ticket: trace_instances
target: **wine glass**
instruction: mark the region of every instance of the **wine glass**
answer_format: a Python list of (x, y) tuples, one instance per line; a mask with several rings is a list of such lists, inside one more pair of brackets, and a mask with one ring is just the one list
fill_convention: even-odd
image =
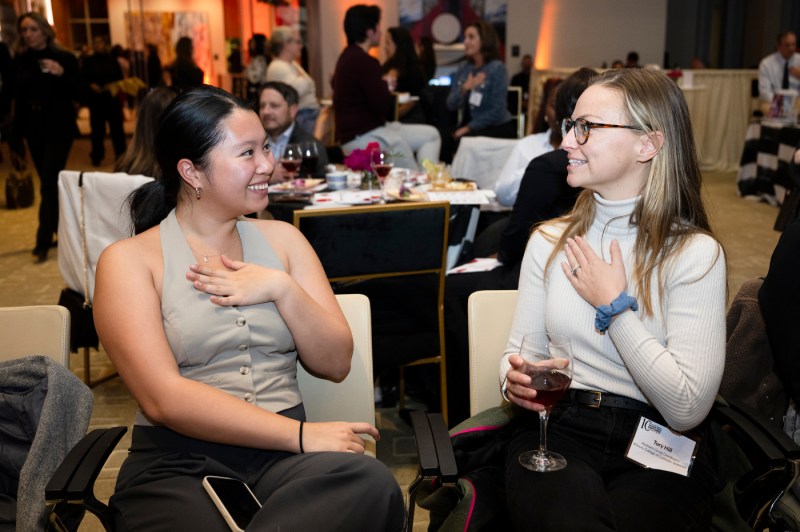
[(285, 148), (282, 155), (281, 154), (280, 162), (287, 174), (287, 180), (290, 181), (294, 179), (303, 159), (302, 151), (298, 144), (288, 144)]
[(520, 356), (524, 361), (523, 372), (532, 378), (530, 387), (538, 391), (534, 401), (545, 406), (544, 410), (539, 412), (540, 430), (540, 441), (538, 449), (522, 453), (519, 458), (520, 465), (535, 472), (548, 472), (563, 469), (567, 464), (563, 456), (547, 450), (547, 441), (546, 434), (549, 415), (553, 407), (568, 389), (572, 379), (573, 360), (570, 340), (561, 334), (546, 333), (531, 333), (524, 336), (520, 348)]
[(372, 169), (376, 176), (381, 188), (381, 196), (380, 203), (385, 203), (384, 184), (386, 176), (389, 174), (393, 166), (393, 159), (389, 151), (376, 149), (370, 152), (370, 164)]
[(319, 158), (318, 148), (316, 142), (310, 141), (300, 143), (300, 149), (302, 154), (301, 175), (306, 178), (314, 177), (316, 171)]

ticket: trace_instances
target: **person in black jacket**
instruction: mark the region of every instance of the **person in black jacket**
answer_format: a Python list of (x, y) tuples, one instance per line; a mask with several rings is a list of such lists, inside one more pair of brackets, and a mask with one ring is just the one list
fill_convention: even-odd
[[(497, 257), (502, 265), (488, 272), (483, 272), (449, 275), (446, 280), (445, 295), (445, 320), (448, 385), (448, 422), (451, 427), (469, 417), (468, 338), (467, 331), (467, 306), (469, 295), (478, 290), (517, 289), (522, 258), (533, 227), (539, 223), (562, 215), (571, 209), (580, 190), (570, 187), (567, 182), (567, 153), (560, 148), (531, 160), (521, 181), (516, 201), (501, 236)], [(571, 116), (575, 104), (596, 72), (587, 68), (582, 68), (570, 76), (556, 88), (555, 117), (558, 123)]]
[(13, 71), (15, 110), (14, 125), (15, 133), (25, 139), (40, 180), (41, 201), (39, 211), (39, 224), (33, 253), (39, 262), (46, 261), (54, 236), (57, 232), (59, 213), (57, 184), (59, 172), (65, 167), (74, 138), (78, 135), (74, 102), (78, 96), (80, 88), (80, 78), (78, 62), (73, 54), (56, 43), (54, 30), (43, 16), (33, 11), (20, 16), (17, 25), (19, 36)]
[(105, 139), (106, 123), (108, 123), (115, 156), (116, 160), (124, 153), (126, 146), (123, 125), (123, 118), (122, 101), (118, 98), (116, 93), (112, 94), (111, 84), (123, 80), (123, 72), (117, 59), (111, 55), (106, 36), (98, 35), (93, 38), (93, 53), (83, 59), (82, 72), (84, 79), (88, 86), (87, 101), (90, 114), (91, 144), (92, 146), (90, 155), (93, 166), (99, 166), (104, 158), (105, 154)]

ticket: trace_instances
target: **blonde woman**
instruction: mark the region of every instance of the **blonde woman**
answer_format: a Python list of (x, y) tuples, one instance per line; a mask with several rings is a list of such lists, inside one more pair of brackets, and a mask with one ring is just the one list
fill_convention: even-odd
[[(503, 393), (526, 412), (511, 439), (506, 462), (506, 494), (512, 520), (520, 531), (535, 523), (537, 530), (705, 530), (710, 527), (713, 474), (709, 459), (707, 417), (721, 381), (725, 351), (726, 266), (723, 250), (711, 231), (701, 198), (701, 180), (687, 106), (680, 89), (662, 73), (641, 68), (609, 71), (595, 78), (579, 99), (570, 119), (564, 119), (562, 148), (568, 152), (568, 184), (584, 188), (570, 214), (540, 226), (529, 241), (521, 269), (519, 301), (500, 373)], [(518, 465), (519, 454), (534, 447), (538, 439), (538, 411), (544, 410), (518, 356), (522, 336), (539, 330), (569, 336), (574, 357), (571, 387), (551, 412), (547, 447), (567, 458), (567, 468), (555, 473), (532, 473)], [(661, 470), (662, 462), (638, 463), (629, 457), (629, 446), (650, 445), (636, 434), (637, 427), (663, 425), (662, 434), (673, 436), (675, 444), (694, 446), (695, 461), (679, 459), (680, 473)]]
[(316, 96), (316, 86), (315, 82), (299, 63), (303, 46), (303, 42), (298, 30), (284, 26), (279, 26), (272, 33), (270, 42), (273, 59), (267, 68), (266, 81), (281, 81), (295, 88), (300, 96), (299, 109), (295, 120), (305, 131), (313, 134), (315, 130), (315, 123), (320, 111), (320, 105)]

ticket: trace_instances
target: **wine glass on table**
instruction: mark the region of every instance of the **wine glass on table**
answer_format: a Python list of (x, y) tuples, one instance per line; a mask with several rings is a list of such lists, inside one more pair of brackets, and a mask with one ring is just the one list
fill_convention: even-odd
[(370, 165), (381, 187), (381, 196), (380, 203), (385, 203), (384, 184), (386, 178), (391, 171), (393, 166), (393, 159), (389, 151), (378, 149), (376, 149), (370, 152)]
[(547, 450), (547, 426), (550, 412), (569, 387), (572, 379), (573, 357), (569, 338), (562, 335), (543, 332), (545, 333), (531, 333), (524, 336), (520, 347), (520, 356), (524, 361), (523, 372), (531, 377), (530, 387), (536, 390), (537, 395), (534, 402), (544, 405), (545, 409), (539, 412), (540, 432), (539, 449), (522, 453), (519, 458), (520, 465), (535, 472), (548, 472), (563, 469), (566, 465), (565, 457)]
[(313, 178), (316, 171), (319, 158), (317, 143), (310, 141), (300, 143), (300, 148), (302, 155), (302, 161), (300, 169), (301, 176), (305, 178)]
[(300, 146), (297, 144), (287, 144), (280, 159), (280, 163), (286, 173), (287, 181), (293, 181), (295, 178), (302, 162), (303, 158), (302, 152)]

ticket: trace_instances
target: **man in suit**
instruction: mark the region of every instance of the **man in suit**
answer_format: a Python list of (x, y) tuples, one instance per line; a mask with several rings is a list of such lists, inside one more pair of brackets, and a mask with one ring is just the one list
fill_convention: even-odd
[(259, 115), (263, 125), (270, 138), (270, 145), (277, 163), (270, 183), (278, 183), (286, 180), (284, 168), (278, 163), (285, 148), (288, 144), (302, 144), (309, 143), (315, 145), (318, 159), (313, 172), (313, 177), (324, 177), (328, 160), (324, 145), (309, 132), (303, 130), (295, 120), (298, 110), (299, 97), (297, 91), (288, 84), (281, 82), (266, 82), (259, 87)]

